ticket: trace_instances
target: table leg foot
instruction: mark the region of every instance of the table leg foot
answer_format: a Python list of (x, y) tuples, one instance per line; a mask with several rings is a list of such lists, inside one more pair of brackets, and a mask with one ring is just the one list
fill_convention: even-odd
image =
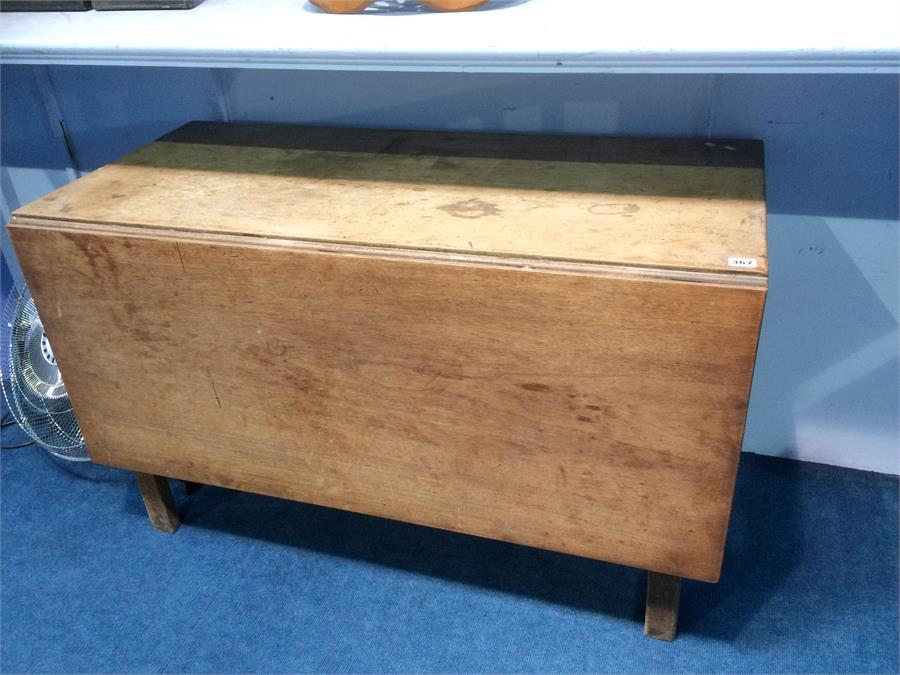
[(644, 632), (645, 636), (661, 640), (670, 641), (675, 640), (680, 598), (681, 578), (660, 573), (648, 572), (648, 579)]
[(135, 472), (135, 476), (151, 523), (156, 530), (166, 533), (173, 533), (178, 529), (180, 522), (167, 478), (157, 475)]

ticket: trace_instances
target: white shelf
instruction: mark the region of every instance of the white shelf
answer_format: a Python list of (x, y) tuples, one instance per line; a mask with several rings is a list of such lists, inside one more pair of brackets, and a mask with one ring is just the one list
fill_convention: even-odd
[(900, 4), (895, 0), (861, 0), (850, 4), (824, 0), (760, 0), (738, 3), (709, 0), (490, 0), (482, 10), (463, 13), (397, 11), (397, 0), (387, 0), (387, 9), (372, 8), (361, 15), (340, 16), (323, 14), (303, 0), (209, 0), (192, 10), (123, 12), (7, 13), (0, 15), (0, 60), (5, 63), (238, 67), (356, 70), (413, 70), (467, 72), (670, 72), (855, 73), (900, 72)]

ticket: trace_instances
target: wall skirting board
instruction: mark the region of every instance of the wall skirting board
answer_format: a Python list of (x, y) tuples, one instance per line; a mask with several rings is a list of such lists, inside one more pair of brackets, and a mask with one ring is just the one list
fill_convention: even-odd
[[(359, 126), (622, 135), (759, 138), (765, 141), (770, 265), (769, 292), (743, 450), (895, 474), (900, 453), (900, 223), (898, 219), (898, 104), (896, 75), (826, 74), (483, 74), (411, 72), (360, 72), (7, 64), (1, 67), (0, 174), (4, 223), (13, 209), (193, 119)], [(3, 230), (3, 256), (13, 270), (17, 268)]]

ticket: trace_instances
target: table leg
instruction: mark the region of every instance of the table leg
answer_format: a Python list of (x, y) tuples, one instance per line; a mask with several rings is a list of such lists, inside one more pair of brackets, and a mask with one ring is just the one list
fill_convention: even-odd
[(178, 529), (180, 522), (167, 478), (157, 475), (134, 472), (151, 523), (156, 530), (167, 533), (173, 533)]
[(200, 488), (202, 484), (194, 482), (184, 480), (183, 483), (185, 494), (189, 495), (197, 492)]
[(648, 576), (645, 618), (644, 635), (659, 640), (671, 641), (675, 639), (679, 607), (681, 578), (660, 573), (649, 572)]

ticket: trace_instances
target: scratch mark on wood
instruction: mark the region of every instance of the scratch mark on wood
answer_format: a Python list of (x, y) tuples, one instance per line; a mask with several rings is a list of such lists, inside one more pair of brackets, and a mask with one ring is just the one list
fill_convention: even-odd
[(186, 273), (186, 270), (181, 251), (180, 250), (180, 246), (177, 241), (176, 243), (176, 247), (181, 264), (183, 272), (184, 273)]
[(210, 375), (210, 379), (212, 387), (217, 404), (220, 409), (222, 408), (222, 405), (218, 394), (217, 391), (214, 379)]

